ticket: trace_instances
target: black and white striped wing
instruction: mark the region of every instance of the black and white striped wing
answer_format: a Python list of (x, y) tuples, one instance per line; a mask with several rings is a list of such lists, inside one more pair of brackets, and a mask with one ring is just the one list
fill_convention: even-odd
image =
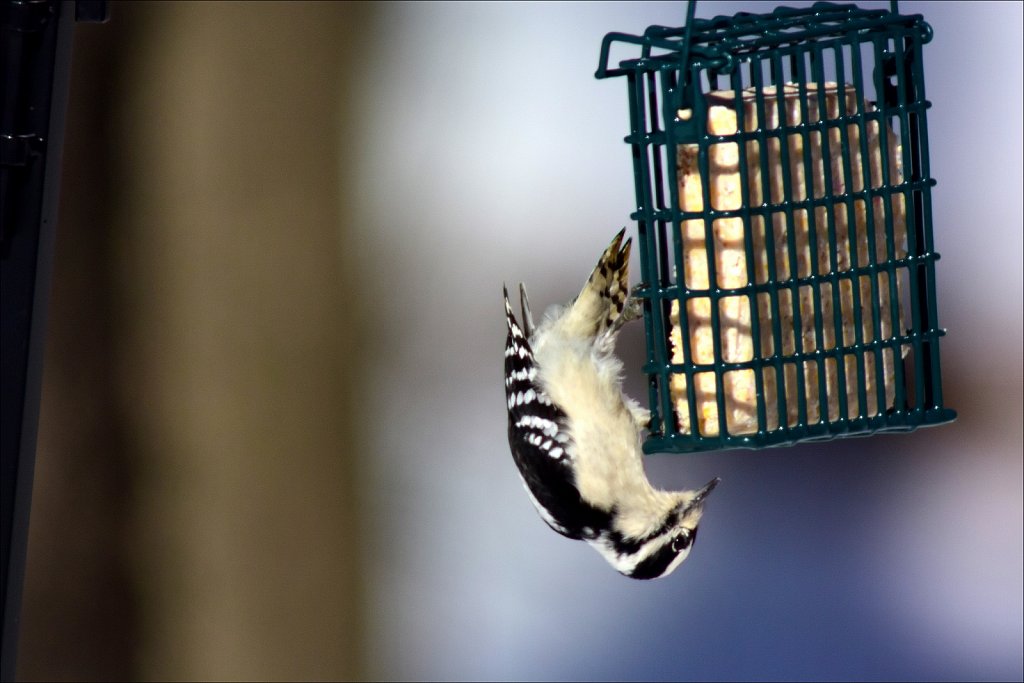
[(505, 305), (508, 332), (505, 350), (505, 383), (508, 414), (508, 435), (511, 452), (531, 499), (546, 523), (557, 532), (571, 538), (580, 538), (592, 531), (605, 515), (583, 502), (575, 485), (571, 439), (566, 430), (566, 415), (545, 393), (536, 381), (538, 370), (530, 344), (512, 312), (506, 288)]

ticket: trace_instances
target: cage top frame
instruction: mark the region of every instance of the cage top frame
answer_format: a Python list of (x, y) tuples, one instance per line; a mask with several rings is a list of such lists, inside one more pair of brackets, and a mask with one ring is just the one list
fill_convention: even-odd
[[(884, 30), (891, 25), (919, 31), (922, 45), (930, 42), (933, 35), (931, 27), (920, 14), (902, 15), (898, 13), (898, 2), (892, 1), (890, 9), (863, 9), (855, 5), (818, 2), (808, 8), (778, 7), (770, 13), (741, 12), (734, 15), (719, 15), (710, 19), (692, 18), (696, 2), (690, 1), (688, 14), (690, 18), (683, 27), (649, 26), (641, 36), (618, 32), (610, 32), (603, 38), (596, 78), (602, 79), (625, 75), (633, 71), (676, 67), (681, 55), (698, 57), (702, 66), (726, 73), (731, 71), (742, 56), (765, 49), (800, 42), (832, 38), (862, 31)], [(609, 64), (612, 45), (618, 43), (641, 46), (641, 57), (620, 61), (618, 68)]]

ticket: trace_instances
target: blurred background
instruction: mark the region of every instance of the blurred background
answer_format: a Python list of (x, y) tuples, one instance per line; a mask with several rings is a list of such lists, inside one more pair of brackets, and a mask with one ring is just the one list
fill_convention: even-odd
[[(686, 3), (113, 3), (110, 23), (77, 27), (18, 671), (22, 679), (703, 679), (1020, 680), (1022, 676), (1022, 432), (1021, 3), (902, 2), (903, 13), (923, 13), (936, 35), (925, 49), (936, 244), (945, 397), (960, 414), (956, 423), (913, 433), (778, 449), (648, 457), (649, 475), (658, 486), (689, 489), (721, 475), (692, 558), (667, 580), (641, 583), (620, 577), (591, 550), (547, 530), (525, 496), (508, 451), (502, 377), (502, 283), (528, 282), (535, 309), (570, 298), (634, 205), (625, 82), (593, 79), (604, 33), (683, 23)], [(619, 339), (631, 395), (643, 398), (641, 329), (636, 325)], [(700, 3), (697, 16), (771, 10), (774, 3)]]

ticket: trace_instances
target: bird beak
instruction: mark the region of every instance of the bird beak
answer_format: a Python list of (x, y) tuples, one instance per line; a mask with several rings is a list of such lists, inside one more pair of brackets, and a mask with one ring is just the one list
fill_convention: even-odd
[(721, 480), (717, 476), (696, 492), (695, 496), (687, 505), (685, 509), (684, 514), (695, 508), (699, 507), (707, 496), (718, 484)]

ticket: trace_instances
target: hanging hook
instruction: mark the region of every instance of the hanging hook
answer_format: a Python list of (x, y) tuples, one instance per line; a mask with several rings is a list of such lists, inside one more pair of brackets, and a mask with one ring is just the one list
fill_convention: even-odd
[(680, 55), (680, 70), (679, 79), (676, 85), (675, 102), (675, 108), (678, 110), (684, 107), (684, 91), (689, 85), (688, 79), (689, 73), (688, 65), (689, 65), (690, 48), (697, 0), (688, 0), (687, 7), (685, 28)]

